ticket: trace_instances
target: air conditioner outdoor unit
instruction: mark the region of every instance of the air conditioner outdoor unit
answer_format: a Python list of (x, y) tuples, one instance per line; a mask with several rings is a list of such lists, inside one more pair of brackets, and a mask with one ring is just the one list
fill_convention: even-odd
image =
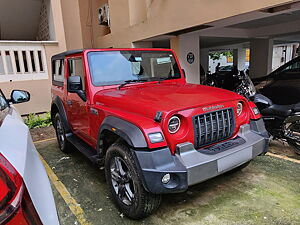
[(100, 26), (101, 25), (110, 26), (109, 10), (109, 6), (108, 4), (104, 4), (103, 6), (99, 8), (99, 12), (98, 17)]

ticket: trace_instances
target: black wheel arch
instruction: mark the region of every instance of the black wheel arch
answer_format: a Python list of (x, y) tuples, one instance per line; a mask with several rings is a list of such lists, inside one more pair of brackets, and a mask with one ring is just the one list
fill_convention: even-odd
[(66, 133), (70, 133), (72, 132), (68, 121), (66, 112), (62, 101), (59, 96), (56, 96), (54, 100), (52, 101), (51, 108), (51, 119), (53, 124), (55, 116), (58, 112), (59, 113), (62, 119), (62, 121), (64, 125), (66, 132)]
[(105, 152), (109, 146), (105, 148), (103, 148), (103, 142), (106, 135), (110, 135), (115, 139), (121, 138), (122, 139), (126, 142), (129, 147), (137, 149), (146, 148), (148, 147), (145, 137), (141, 130), (135, 125), (127, 121), (117, 117), (111, 116), (109, 116), (104, 119), (99, 129), (98, 136), (97, 151), (100, 157), (104, 157), (105, 153)]

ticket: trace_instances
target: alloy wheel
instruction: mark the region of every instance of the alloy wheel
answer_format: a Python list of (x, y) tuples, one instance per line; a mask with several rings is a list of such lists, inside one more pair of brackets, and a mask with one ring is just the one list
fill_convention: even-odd
[(61, 121), (59, 119), (57, 120), (56, 129), (57, 135), (59, 142), (60, 147), (62, 148), (64, 145), (65, 138), (64, 133), (64, 132)]
[(134, 187), (132, 177), (131, 177), (129, 169), (127, 165), (123, 159), (119, 157), (114, 157), (111, 162), (110, 166), (111, 178), (112, 184), (116, 194), (121, 202), (128, 206), (132, 204), (134, 199)]

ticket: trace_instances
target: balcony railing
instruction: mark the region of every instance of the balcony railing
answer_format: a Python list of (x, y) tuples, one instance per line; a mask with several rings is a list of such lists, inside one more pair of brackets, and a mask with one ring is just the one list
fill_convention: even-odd
[(48, 72), (46, 60), (45, 49), (43, 42), (27, 41), (0, 41), (0, 82), (2, 82), (32, 80), (47, 79), (48, 77)]

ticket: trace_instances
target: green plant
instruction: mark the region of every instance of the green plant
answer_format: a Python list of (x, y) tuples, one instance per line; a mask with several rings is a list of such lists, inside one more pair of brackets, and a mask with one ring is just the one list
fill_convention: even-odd
[(52, 125), (51, 116), (49, 112), (43, 115), (37, 115), (33, 113), (29, 114), (27, 118), (26, 120), (25, 118), (25, 123), (30, 129), (35, 128), (37, 128), (48, 127)]

